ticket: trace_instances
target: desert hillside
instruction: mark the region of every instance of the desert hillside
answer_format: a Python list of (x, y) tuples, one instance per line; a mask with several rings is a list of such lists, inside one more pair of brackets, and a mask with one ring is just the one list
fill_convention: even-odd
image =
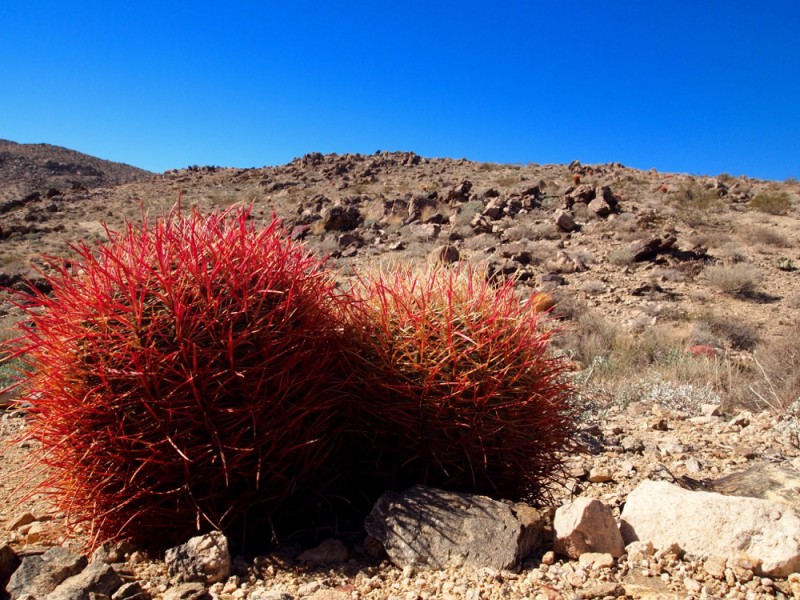
[(106, 187), (134, 181), (147, 180), (152, 173), (128, 165), (112, 162), (61, 147), (45, 144), (22, 144), (0, 139), (0, 200), (19, 200), (30, 194), (38, 193), (44, 196), (50, 190), (72, 189), (76, 190)]
[[(244, 204), (258, 224), (279, 215), (297, 237), (331, 259), (340, 280), (390, 263), (423, 264), (430, 261), (469, 264), (490, 279), (513, 279), (521, 302), (543, 292), (554, 305), (547, 326), (556, 327), (555, 350), (568, 357), (581, 411), (580, 451), (567, 459), (564, 485), (552, 493), (556, 506), (577, 498), (602, 500), (618, 523), (633, 491), (648, 480), (666, 480), (681, 487), (778, 500), (797, 508), (796, 489), (780, 489), (778, 478), (758, 477), (774, 468), (800, 479), (800, 274), (800, 183), (757, 180), (746, 176), (677, 174), (638, 170), (619, 164), (499, 164), (420, 156), (411, 152), (336, 155), (308, 154), (282, 166), (249, 169), (194, 167), (154, 174), (47, 145), (27, 146), (0, 141), (0, 286), (18, 291), (33, 286), (47, 292), (47, 256), (70, 256), (70, 244), (100, 242), (127, 220), (164, 216), (174, 209), (210, 211)], [(136, 551), (118, 549), (119, 571), (142, 588), (142, 598), (395, 598), (800, 597), (800, 576), (759, 577), (761, 565), (676, 550), (629, 544), (623, 553), (589, 552), (591, 560), (562, 553), (552, 543), (554, 510), (542, 510), (546, 541), (521, 564), (519, 574), (495, 569), (422, 571), (389, 560), (377, 540), (357, 531), (330, 533), (336, 556), (295, 544), (283, 545), (271, 555), (238, 560), (227, 582), (190, 584), (212, 596), (182, 596), (163, 562)], [(6, 450), (0, 469), (8, 509), (0, 514), (0, 524), (19, 556), (38, 555), (51, 545), (78, 545), (66, 536), (65, 517), (39, 496), (25, 496), (19, 467), (31, 448), (17, 443)], [(5, 289), (0, 297), (0, 340), (11, 337), (20, 314)], [(25, 427), (20, 411), (3, 414), (3, 436)], [(0, 388), (10, 380), (8, 366), (0, 362)]]

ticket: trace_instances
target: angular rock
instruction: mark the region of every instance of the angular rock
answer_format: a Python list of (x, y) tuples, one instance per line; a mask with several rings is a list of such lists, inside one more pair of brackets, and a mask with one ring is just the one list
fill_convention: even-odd
[(362, 220), (361, 214), (357, 207), (353, 206), (347, 206), (337, 205), (325, 209), (322, 214), (323, 228), (327, 231), (348, 231), (356, 228)]
[(588, 203), (595, 198), (596, 194), (595, 188), (588, 184), (582, 184), (567, 192), (564, 199), (566, 208), (570, 208), (574, 203), (579, 202)]
[(149, 600), (150, 596), (143, 589), (141, 585), (138, 581), (134, 581), (122, 584), (115, 593), (111, 596), (111, 600)]
[(637, 262), (648, 260), (655, 257), (661, 248), (662, 242), (661, 238), (657, 237), (638, 240), (631, 243), (628, 248), (633, 260)]
[(554, 551), (570, 558), (577, 558), (586, 552), (607, 553), (616, 558), (625, 553), (623, 539), (610, 508), (598, 500), (591, 498), (578, 498), (572, 502), (562, 506), (556, 510), (553, 526), (554, 540)]
[(589, 211), (597, 215), (602, 217), (607, 216), (612, 212), (612, 207), (607, 203), (605, 199), (601, 198), (596, 198), (589, 202), (587, 207)]
[(715, 556), (730, 558), (742, 553), (761, 561), (760, 574), (783, 577), (800, 570), (800, 515), (788, 506), (766, 500), (743, 497), (726, 496), (712, 492), (690, 491), (666, 482), (644, 481), (628, 496), (622, 515), (622, 533), (626, 541), (651, 541), (656, 548), (663, 548), (675, 543), (688, 553), (702, 557)]
[(92, 594), (111, 596), (124, 582), (111, 566), (102, 562), (94, 562), (87, 566), (83, 571), (70, 577), (57, 586), (51, 593), (46, 596), (46, 600), (91, 600)]
[(573, 216), (569, 212), (565, 211), (557, 211), (555, 218), (555, 222), (558, 227), (563, 230), (569, 232), (578, 228)]
[(469, 200), (469, 194), (473, 186), (469, 180), (465, 180), (448, 191), (446, 201), (452, 205), (459, 203), (465, 202)]
[(80, 572), (87, 564), (87, 559), (63, 547), (53, 547), (38, 556), (30, 556), (23, 559), (20, 565), (10, 578), (6, 590), (12, 600), (27, 596), (35, 598), (44, 598), (66, 579)]
[(221, 532), (215, 531), (204, 535), (191, 538), (187, 543), (167, 550), (165, 556), (169, 576), (175, 583), (196, 582), (209, 584), (225, 580), (231, 573), (231, 558), (227, 539)]
[(366, 532), (382, 542), (391, 562), (400, 567), (423, 566), (437, 568), (468, 566), (501, 569), (513, 569), (541, 543), (544, 518), (537, 510), (524, 504), (507, 504), (482, 496), (443, 491), (416, 485), (401, 494), (389, 492), (380, 498), (365, 521)]
[(503, 212), (507, 204), (507, 200), (500, 197), (495, 197), (488, 202), (482, 212), (482, 215), (490, 219), (495, 220), (499, 219), (503, 216)]

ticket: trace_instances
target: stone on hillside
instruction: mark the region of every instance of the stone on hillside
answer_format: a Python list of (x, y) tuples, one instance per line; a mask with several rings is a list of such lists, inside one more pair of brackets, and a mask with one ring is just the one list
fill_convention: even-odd
[(426, 566), (440, 569), (459, 566), (489, 567), (497, 569), (513, 569), (540, 544), (545, 518), (533, 508), (524, 504), (507, 504), (482, 496), (443, 491), (416, 485), (401, 494), (390, 492), (380, 498), (365, 521), (365, 528), (368, 534), (382, 542), (391, 562), (400, 567)]
[(661, 238), (657, 237), (653, 237), (651, 238), (642, 239), (632, 242), (628, 247), (629, 251), (634, 261), (638, 262), (651, 259), (655, 257), (659, 251), (662, 243)]
[(460, 258), (460, 254), (458, 248), (452, 245), (448, 244), (446, 245), (438, 246), (430, 253), (430, 258), (433, 262), (437, 262), (447, 264), (458, 262)]
[(570, 208), (577, 202), (588, 203), (595, 198), (596, 193), (594, 187), (588, 184), (581, 184), (567, 192), (564, 198), (565, 204), (565, 208)]
[(589, 211), (597, 215), (602, 217), (607, 216), (612, 212), (612, 207), (607, 203), (605, 199), (601, 198), (596, 198), (589, 202), (587, 207)]
[(166, 551), (165, 560), (169, 575), (175, 583), (191, 582), (213, 583), (225, 580), (231, 573), (231, 559), (227, 539), (221, 532), (215, 531), (204, 535), (191, 538), (188, 542), (180, 546), (174, 547)]
[(348, 206), (336, 205), (324, 210), (322, 214), (322, 220), (325, 231), (347, 231), (355, 229), (360, 223), (362, 219), (360, 212), (356, 206)]
[(122, 585), (123, 581), (113, 568), (106, 563), (97, 561), (90, 564), (81, 572), (68, 578), (56, 587), (51, 593), (46, 596), (46, 600), (91, 600), (92, 596), (99, 595), (109, 597)]
[(557, 211), (555, 218), (555, 222), (558, 227), (563, 230), (568, 232), (573, 231), (578, 228), (573, 216), (569, 212), (565, 211)]
[(451, 205), (465, 202), (469, 200), (469, 194), (473, 186), (469, 180), (464, 180), (459, 184), (450, 189), (447, 193), (447, 202), (451, 204)]
[(16, 600), (23, 597), (44, 598), (66, 579), (80, 572), (87, 564), (86, 558), (62, 547), (52, 547), (41, 555), (25, 557), (20, 565), (10, 578), (6, 588), (11, 600)]
[(618, 206), (619, 200), (614, 194), (609, 186), (602, 186), (596, 190), (596, 196), (604, 201), (613, 209)]
[(570, 558), (577, 558), (586, 552), (607, 553), (616, 558), (624, 554), (624, 542), (610, 508), (598, 500), (583, 497), (560, 507), (556, 511), (553, 527), (555, 551)]
[(482, 212), (483, 215), (488, 218), (494, 220), (500, 219), (503, 215), (504, 210), (507, 204), (507, 199), (500, 197), (495, 197), (488, 202)]
[(725, 496), (717, 493), (687, 490), (667, 482), (644, 481), (628, 496), (622, 515), (622, 532), (626, 541), (650, 541), (658, 549), (675, 544), (688, 553), (702, 557), (715, 555), (730, 558), (743, 553), (761, 562), (760, 574), (783, 577), (800, 570), (800, 515), (791, 508), (771, 501), (744, 497)]

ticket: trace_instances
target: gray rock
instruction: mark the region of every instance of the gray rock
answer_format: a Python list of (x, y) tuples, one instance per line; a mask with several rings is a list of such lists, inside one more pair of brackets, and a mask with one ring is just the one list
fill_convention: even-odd
[(612, 212), (612, 207), (602, 198), (594, 198), (588, 205), (588, 210), (597, 215), (602, 217), (607, 216)]
[(15, 552), (12, 547), (7, 544), (3, 544), (0, 547), (0, 589), (4, 589), (11, 576), (21, 563), (20, 559)]
[(624, 542), (610, 508), (598, 500), (591, 498), (578, 498), (572, 502), (562, 506), (556, 510), (553, 526), (554, 540), (554, 551), (570, 558), (578, 558), (586, 552), (607, 553), (616, 558), (624, 554)]
[(717, 493), (687, 490), (667, 482), (644, 481), (628, 496), (622, 515), (622, 533), (626, 541), (650, 541), (657, 549), (676, 544), (686, 552), (700, 557), (717, 556), (732, 558), (743, 553), (761, 561), (760, 574), (783, 577), (800, 570), (800, 514), (785, 505), (767, 500), (744, 497), (725, 496)]
[(436, 568), (458, 567), (466, 565), (499, 569), (513, 569), (541, 543), (544, 518), (532, 507), (522, 504), (507, 504), (482, 496), (443, 491), (416, 485), (402, 494), (388, 493), (380, 498), (365, 522), (366, 533), (382, 542), (391, 561), (398, 566), (424, 566)]
[(27, 596), (38, 598), (44, 598), (66, 579), (80, 572), (87, 564), (87, 559), (63, 547), (53, 547), (38, 556), (30, 556), (23, 559), (20, 565), (10, 578), (6, 590), (12, 600)]
[(110, 596), (122, 585), (123, 581), (110, 565), (99, 561), (90, 564), (81, 572), (68, 578), (60, 584), (50, 593), (46, 596), (46, 600), (91, 600), (91, 594)]
[(169, 576), (175, 583), (196, 582), (209, 584), (225, 580), (231, 573), (231, 559), (227, 538), (220, 532), (216, 531), (192, 538), (185, 544), (167, 550), (165, 556)]

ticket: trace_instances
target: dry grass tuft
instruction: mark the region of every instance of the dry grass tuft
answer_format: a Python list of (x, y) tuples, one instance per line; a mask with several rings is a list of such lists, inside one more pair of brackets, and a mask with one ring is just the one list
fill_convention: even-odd
[(743, 263), (731, 265), (715, 265), (707, 267), (703, 272), (703, 276), (705, 280), (709, 285), (726, 294), (733, 296), (746, 296), (754, 294), (762, 278), (760, 273), (757, 268), (751, 265)]

